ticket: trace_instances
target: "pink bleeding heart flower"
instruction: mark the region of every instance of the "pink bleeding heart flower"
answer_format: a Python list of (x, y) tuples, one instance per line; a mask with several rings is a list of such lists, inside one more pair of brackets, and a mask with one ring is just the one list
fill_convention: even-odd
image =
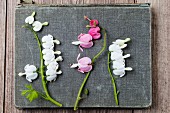
[(99, 24), (98, 20), (90, 20), (90, 25), (91, 27), (95, 27)]
[(82, 34), (82, 33), (78, 36), (78, 40), (81, 42), (82, 42), (84, 43), (80, 43), (80, 46), (85, 48), (89, 48), (93, 46), (92, 37), (91, 35), (87, 34)]
[(89, 32), (88, 32), (93, 38), (94, 39), (99, 39), (101, 36), (100, 32), (100, 28), (98, 27), (94, 27), (96, 28), (90, 28)]
[(82, 51), (84, 50), (80, 47), (87, 48), (89, 48), (93, 46), (93, 44), (92, 39), (93, 39), (91, 35), (89, 34), (82, 34), (82, 33), (78, 36), (78, 40), (80, 41), (75, 41), (71, 43), (75, 45), (81, 45), (79, 46)]
[(77, 58), (77, 62), (79, 62), (74, 64), (69, 68), (74, 68), (78, 67), (78, 71), (82, 73), (88, 72), (92, 70), (92, 60), (88, 57), (84, 57), (80, 59), (79, 60), (80, 55), (80, 53)]

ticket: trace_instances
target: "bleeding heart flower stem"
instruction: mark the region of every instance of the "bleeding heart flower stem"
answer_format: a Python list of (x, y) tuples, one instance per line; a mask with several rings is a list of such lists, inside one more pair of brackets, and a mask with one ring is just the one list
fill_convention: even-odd
[(119, 105), (119, 102), (118, 97), (119, 91), (117, 91), (116, 82), (115, 84), (115, 79), (112, 74), (111, 72), (110, 65), (110, 61), (111, 63), (110, 58), (110, 56), (111, 52), (109, 52), (108, 55), (108, 62), (107, 63), (108, 67), (108, 71), (112, 81), (112, 83), (114, 90), (114, 96), (116, 104), (117, 105)]
[(46, 82), (44, 74), (44, 66), (45, 68), (44, 64), (42, 50), (42, 45), (38, 37), (38, 34), (30, 27), (26, 25), (22, 27), (29, 29), (32, 33), (33, 33), (35, 38), (37, 41), (40, 53), (40, 69), (39, 67), (40, 70), (39, 71), (41, 75), (42, 83), (44, 90), (45, 94), (45, 98), (44, 96), (43, 98), (51, 102), (60, 107), (62, 107), (62, 104), (56, 101), (49, 95), (48, 90), (46, 84)]
[[(89, 71), (86, 75), (86, 77), (85, 77), (83, 82), (79, 90), (76, 101), (74, 105), (74, 110), (77, 110), (78, 108), (79, 101), (82, 99), (81, 95), (82, 97), (82, 92), (87, 81), (90, 75), (91, 71)], [(103, 52), (106, 48), (106, 40), (107, 36), (106, 31), (104, 28), (101, 28), (103, 32), (104, 36), (104, 40), (102, 49), (94, 56), (92, 60), (92, 64), (94, 64), (97, 59)]]

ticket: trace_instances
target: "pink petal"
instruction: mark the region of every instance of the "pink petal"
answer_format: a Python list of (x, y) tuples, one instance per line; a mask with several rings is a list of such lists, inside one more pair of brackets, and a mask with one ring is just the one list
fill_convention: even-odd
[(79, 65), (80, 64), (83, 65), (87, 65), (92, 63), (91, 59), (88, 57), (84, 57), (78, 60)]
[[(82, 34), (84, 35), (80, 34), (78, 37), (78, 40), (82, 42), (90, 42), (92, 40), (92, 36), (89, 34)], [(80, 35), (81, 35), (81, 36), (80, 37)]]
[(89, 48), (93, 46), (93, 42), (91, 41), (92, 42), (84, 43), (80, 44), (81, 47), (85, 48)]
[(88, 72), (92, 70), (92, 65), (80, 65), (78, 69), (78, 71), (83, 72)]
[(101, 36), (100, 32), (100, 28), (98, 27), (94, 28), (90, 28), (89, 32), (88, 32), (93, 38), (94, 39), (99, 39)]

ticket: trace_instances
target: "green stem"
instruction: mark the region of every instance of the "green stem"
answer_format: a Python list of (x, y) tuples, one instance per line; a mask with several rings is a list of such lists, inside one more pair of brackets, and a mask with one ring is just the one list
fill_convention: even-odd
[(46, 82), (44, 74), (44, 70), (43, 57), (41, 43), (39, 39), (37, 34), (33, 29), (26, 25), (27, 26), (22, 26), (30, 30), (34, 35), (34, 36), (38, 43), (40, 54), (40, 63), (41, 61), (40, 66), (40, 72), (42, 80), (42, 83), (44, 90), (45, 93), (47, 98), (45, 99), (49, 101), (50, 101), (56, 105), (60, 107), (62, 107), (62, 104), (54, 100), (49, 94), (47, 89)]
[(108, 71), (110, 75), (112, 82), (112, 83), (114, 90), (114, 96), (116, 104), (117, 105), (119, 105), (118, 97), (118, 93), (119, 93), (117, 90), (116, 86), (115, 79), (112, 74), (111, 72), (110, 65), (110, 51), (108, 54), (108, 62), (107, 63), (108, 67)]
[[(82, 93), (82, 89), (83, 90), (86, 83), (90, 75), (91, 71), (87, 73), (85, 78), (84, 79), (83, 83), (81, 85), (80, 89), (79, 89), (76, 101), (74, 105), (74, 110), (77, 110), (78, 108), (79, 101), (83, 98), (81, 98)], [(104, 33), (104, 40), (102, 49), (94, 56), (92, 60), (92, 64), (95, 62), (98, 57), (102, 54), (106, 47), (106, 39), (107, 35), (106, 37), (107, 33), (106, 35), (106, 30), (102, 28), (102, 29)]]

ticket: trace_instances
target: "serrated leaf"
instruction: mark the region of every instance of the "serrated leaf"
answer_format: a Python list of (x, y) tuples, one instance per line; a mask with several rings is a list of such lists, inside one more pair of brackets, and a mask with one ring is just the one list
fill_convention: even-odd
[(33, 89), (31, 84), (27, 84), (24, 86), (28, 89)]
[(27, 94), (25, 93), (27, 93), (31, 90), (22, 90), (21, 95), (23, 96)]
[(38, 98), (38, 94), (34, 89), (33, 91), (29, 93), (26, 97), (28, 100), (29, 98), (30, 103), (31, 102), (37, 98)]

